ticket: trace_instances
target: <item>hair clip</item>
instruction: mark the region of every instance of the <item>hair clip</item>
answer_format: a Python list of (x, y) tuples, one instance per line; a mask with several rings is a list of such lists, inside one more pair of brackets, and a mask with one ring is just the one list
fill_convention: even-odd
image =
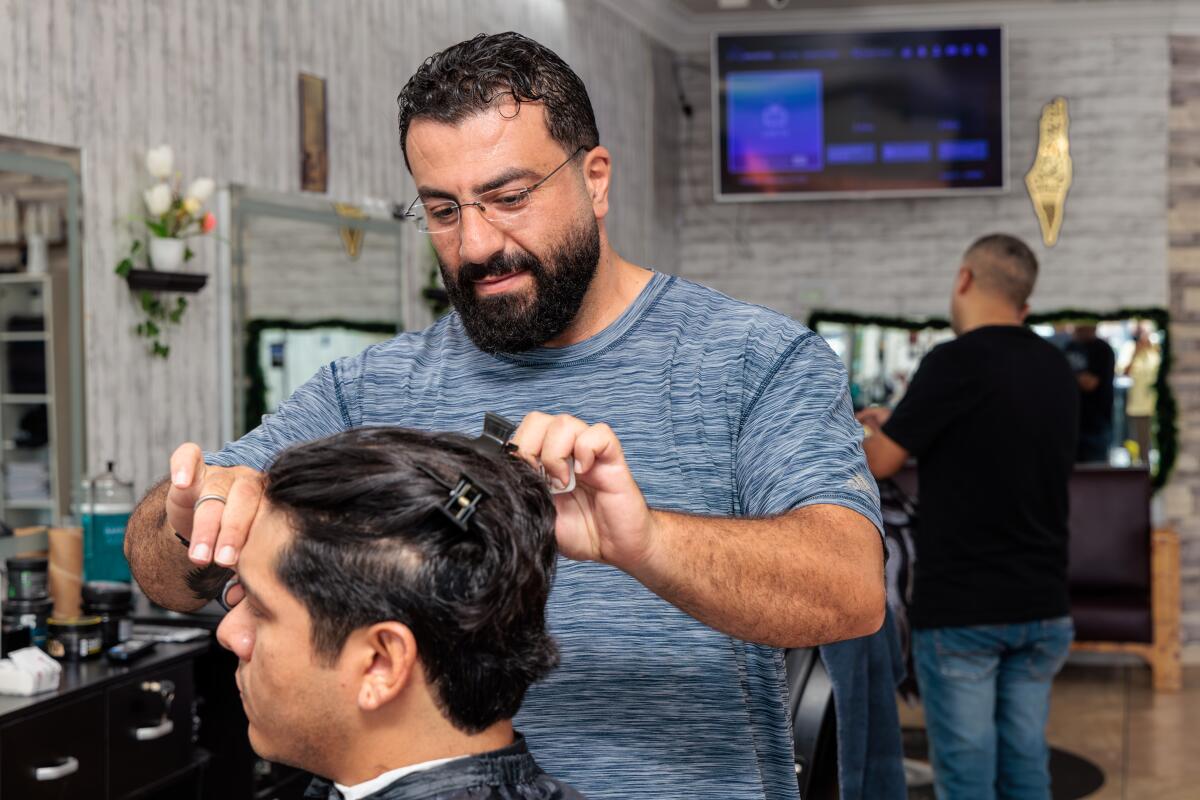
[(449, 495), (446, 501), (434, 507), (430, 513), (440, 515), (463, 532), (467, 532), (469, 523), (480, 503), (491, 495), (468, 475), (463, 473), (456, 484), (452, 487), (432, 471), (423, 467), (417, 467), (423, 472), (443, 486), (449, 488)]

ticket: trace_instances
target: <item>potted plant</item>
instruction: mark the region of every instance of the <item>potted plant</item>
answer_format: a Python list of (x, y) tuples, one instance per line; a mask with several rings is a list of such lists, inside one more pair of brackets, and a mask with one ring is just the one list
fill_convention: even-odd
[[(197, 292), (206, 284), (208, 275), (179, 271), (195, 255), (186, 241), (190, 238), (211, 233), (216, 227), (216, 216), (203, 208), (216, 187), (211, 178), (197, 178), (182, 192), (182, 175), (173, 171), (173, 151), (168, 145), (150, 149), (146, 157), (146, 169), (158, 182), (143, 192), (146, 213), (135, 218), (135, 222), (143, 230), (135, 232), (128, 254), (118, 263), (115, 272), (126, 280), (131, 290), (139, 291), (139, 302), (145, 318), (136, 328), (138, 334), (150, 340), (151, 354), (166, 358), (170, 348), (162, 341), (165, 325), (178, 323), (188, 304), (185, 298), (178, 296), (173, 304), (156, 297), (156, 292)], [(135, 267), (139, 261), (145, 268)]]

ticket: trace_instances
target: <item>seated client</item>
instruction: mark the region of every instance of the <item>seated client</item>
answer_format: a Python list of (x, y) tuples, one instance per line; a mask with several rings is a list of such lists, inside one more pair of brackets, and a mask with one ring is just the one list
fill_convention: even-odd
[(543, 773), (511, 724), (528, 687), (557, 665), (557, 648), (546, 630), (544, 608), (552, 581), (556, 554), (554, 505), (539, 475), (500, 446), (449, 434), (431, 434), (396, 428), (360, 428), (283, 451), (266, 474), (265, 494), (225, 599), (231, 609), (218, 629), (219, 642), (238, 656), (237, 678), (253, 748), (263, 757), (318, 774), (306, 797), (345, 800), (580, 800), (581, 794)]

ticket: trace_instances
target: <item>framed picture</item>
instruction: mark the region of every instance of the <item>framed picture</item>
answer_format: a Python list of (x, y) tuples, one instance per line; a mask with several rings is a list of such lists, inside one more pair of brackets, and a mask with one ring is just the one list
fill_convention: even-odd
[(328, 166), (328, 145), (325, 79), (302, 72), (299, 76), (300, 121), (300, 146), (301, 190), (322, 193), (327, 192)]

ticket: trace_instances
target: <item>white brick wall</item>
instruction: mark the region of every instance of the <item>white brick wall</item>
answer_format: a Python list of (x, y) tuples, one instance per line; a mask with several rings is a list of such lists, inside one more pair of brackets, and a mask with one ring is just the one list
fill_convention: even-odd
[[(695, 116), (681, 130), (679, 273), (736, 296), (766, 305), (802, 320), (816, 307), (907, 315), (946, 314), (951, 276), (965, 247), (976, 237), (998, 230), (1016, 234), (1034, 246), (1044, 268), (1033, 302), (1036, 311), (1071, 306), (1101, 309), (1166, 303), (1166, 149), (1170, 61), (1165, 34), (1046, 36), (1010, 37), (1010, 192), (986, 197), (719, 204), (713, 202), (708, 58), (691, 56), (680, 73)], [(1046, 249), (1022, 179), (1033, 160), (1042, 105), (1060, 94), (1069, 100), (1074, 181), (1058, 246)]]

